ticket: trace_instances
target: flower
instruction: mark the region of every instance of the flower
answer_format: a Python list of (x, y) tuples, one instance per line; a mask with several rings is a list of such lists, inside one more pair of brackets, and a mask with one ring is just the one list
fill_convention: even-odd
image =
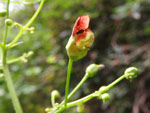
[(67, 53), (70, 58), (74, 61), (76, 61), (84, 57), (87, 53), (87, 52), (92, 45), (94, 41), (94, 36), (93, 32), (89, 29), (90, 17), (87, 15), (83, 15), (79, 17), (78, 17), (74, 25), (71, 37), (70, 38), (67, 45), (66, 46)]

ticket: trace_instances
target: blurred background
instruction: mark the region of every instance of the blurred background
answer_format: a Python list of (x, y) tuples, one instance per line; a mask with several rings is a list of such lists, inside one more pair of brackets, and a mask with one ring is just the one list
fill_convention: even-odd
[[(63, 113), (143, 113), (150, 113), (150, 0), (73, 0), (46, 0), (45, 4), (40, 13), (32, 25), (35, 29), (35, 33), (25, 32), (19, 40), (24, 43), (13, 48), (8, 51), (8, 59), (12, 59), (22, 55), (24, 52), (33, 51), (34, 55), (28, 59), (27, 63), (20, 62), (10, 65), (10, 69), (17, 92), (25, 113), (45, 113), (44, 109), (51, 106), (50, 97), (51, 91), (57, 89), (63, 97), (57, 100), (59, 103), (63, 98), (64, 94), (68, 57), (66, 53), (65, 47), (72, 31), (72, 28), (76, 19), (83, 14), (88, 14), (91, 18), (90, 27), (95, 35), (95, 40), (94, 44), (88, 53), (86, 57), (73, 64), (73, 70), (71, 80), (70, 91), (81, 80), (84, 74), (84, 71), (88, 65), (92, 63), (104, 64), (106, 68), (98, 72), (96, 76), (87, 80), (77, 93), (73, 96), (72, 100), (82, 97), (91, 93), (96, 90), (98, 90), (100, 86), (108, 84), (123, 74), (126, 68), (132, 66), (138, 67), (140, 70), (140, 76), (131, 82), (128, 80), (123, 80), (113, 88), (110, 90), (111, 99), (109, 102), (105, 103), (95, 98), (84, 104), (84, 110), (80, 111), (75, 107), (71, 108)], [(10, 9), (10, 18), (19, 23), (24, 25), (31, 17), (39, 6), (39, 0), (11, 0)], [(15, 113), (12, 106), (4, 77), (0, 77), (0, 113)], [(19, 29), (15, 27), (9, 28), (8, 43), (17, 35)], [(0, 42), (4, 34), (4, 18), (0, 18)], [(6, 9), (6, 0), (0, 0), (0, 10)]]

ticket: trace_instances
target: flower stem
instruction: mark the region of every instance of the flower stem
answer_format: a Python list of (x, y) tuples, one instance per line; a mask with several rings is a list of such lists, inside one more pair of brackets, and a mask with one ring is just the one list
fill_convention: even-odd
[[(68, 96), (68, 100), (72, 97), (83, 84), (87, 79), (89, 77), (85, 75), (82, 79), (77, 85), (71, 92)], [(61, 105), (64, 104), (64, 101), (62, 101)]]
[(126, 75), (123, 75), (117, 79), (106, 87), (109, 89), (111, 88), (118, 83), (126, 77)]
[[(5, 46), (7, 37), (8, 29), (8, 25), (6, 24), (4, 37), (3, 39), (3, 43)], [(9, 8), (10, 0), (7, 0), (7, 5), (6, 18), (7, 20), (9, 17)]]
[(97, 93), (97, 91), (95, 91), (95, 92), (88, 95), (82, 98), (72, 102), (68, 103), (66, 107), (65, 106), (61, 106), (55, 113), (60, 113), (66, 109), (68, 109), (68, 108), (82, 104), (92, 99), (93, 98), (98, 96)]
[(9, 48), (15, 44), (21, 36), (22, 34), (26, 29), (27, 28), (31, 25), (39, 13), (42, 8), (45, 1), (46, 0), (42, 0), (39, 7), (32, 17), (27, 23), (20, 31), (13, 41), (6, 46)]
[(21, 107), (20, 103), (15, 91), (12, 79), (11, 80), (11, 76), (7, 65), (8, 64), (3, 65), (3, 69), (6, 81), (8, 89), (9, 90), (13, 105), (16, 112), (17, 113), (23, 113), (23, 111)]
[(67, 99), (69, 90), (70, 79), (72, 67), (73, 62), (72, 59), (69, 59), (68, 67), (67, 74), (66, 84), (65, 93), (65, 106), (67, 105), (68, 97)]
[[(56, 112), (54, 113), (60, 113), (66, 109), (70, 108), (71, 107), (76, 106), (80, 104), (82, 104), (90, 100), (95, 97), (97, 97), (101, 95), (101, 92), (98, 90), (82, 98), (72, 102), (68, 103), (67, 102), (67, 106), (62, 105), (63, 101), (60, 105), (60, 108), (56, 110)], [(126, 75), (123, 75), (117, 79), (116, 80), (105, 87), (108, 91), (109, 90), (115, 85), (125, 78), (126, 78)], [(81, 84), (82, 85), (84, 83), (87, 78), (86, 77), (85, 75), (84, 77), (80, 82), (69, 95), (68, 98), (69, 100), (69, 96), (70, 97), (77, 91)]]

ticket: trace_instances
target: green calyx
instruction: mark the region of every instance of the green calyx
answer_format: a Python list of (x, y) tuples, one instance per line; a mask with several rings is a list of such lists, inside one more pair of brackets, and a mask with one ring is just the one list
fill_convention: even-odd
[(124, 73), (126, 75), (126, 79), (128, 79), (132, 80), (138, 76), (139, 72), (139, 70), (135, 67), (130, 67), (126, 69)]
[(108, 102), (110, 99), (110, 95), (107, 93), (105, 93), (101, 95), (101, 100), (102, 98), (103, 102)]
[(71, 60), (72, 58), (72, 61), (76, 61), (79, 60), (85, 56), (86, 56), (87, 53), (89, 49), (92, 45), (94, 41), (94, 35), (92, 31), (87, 31), (87, 34), (86, 35), (81, 38), (83, 39), (77, 39), (80, 38), (79, 35), (75, 35), (73, 36), (72, 34), (66, 46), (66, 50), (68, 55)]
[(5, 22), (6, 25), (11, 26), (15, 23), (10, 19), (6, 19)]
[(99, 69), (103, 68), (105, 66), (101, 64), (102, 65), (92, 64), (91, 64), (87, 67), (86, 71), (86, 75), (90, 77), (91, 77), (95, 76)]
[(71, 36), (66, 46), (66, 50), (68, 55), (71, 60), (72, 58), (72, 61), (76, 61), (84, 57), (84, 55), (85, 57), (88, 51), (88, 49), (81, 49), (78, 47), (77, 46), (75, 41), (75, 37)]
[(7, 13), (6, 10), (2, 10), (1, 12), (0, 10), (0, 17), (5, 17)]

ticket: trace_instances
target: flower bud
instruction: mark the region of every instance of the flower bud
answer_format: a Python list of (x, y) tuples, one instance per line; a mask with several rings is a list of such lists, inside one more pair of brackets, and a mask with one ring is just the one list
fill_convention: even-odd
[(91, 77), (95, 76), (99, 69), (104, 67), (104, 65), (100, 64), (102, 65), (92, 64), (91, 64), (87, 67), (86, 72), (87, 76)]
[(27, 63), (28, 61), (25, 57), (21, 57), (21, 61), (24, 63)]
[(60, 93), (56, 90), (55, 90), (51, 92), (51, 96), (55, 98), (56, 98), (60, 97)]
[(82, 16), (77, 19), (73, 28), (73, 31), (71, 36), (66, 46), (67, 53), (70, 58), (74, 61), (76, 61), (84, 57), (87, 53), (89, 49), (92, 45), (94, 41), (94, 35), (92, 31), (88, 28), (89, 26), (90, 19), (88, 15), (84, 15)]
[(29, 28), (31, 31), (35, 31), (35, 27), (31, 27)]
[(105, 93), (101, 95), (101, 100), (102, 98), (103, 102), (106, 102), (110, 100), (110, 95), (107, 93)]
[(45, 112), (49, 112), (53, 109), (51, 108), (47, 108), (46, 107)]
[(126, 79), (128, 79), (132, 80), (138, 76), (139, 72), (139, 70), (135, 67), (130, 67), (126, 69), (124, 73), (126, 75)]
[(0, 10), (0, 17), (5, 17), (6, 15), (6, 10), (2, 10), (1, 12)]
[(4, 76), (4, 74), (2, 73), (0, 73), (0, 78), (3, 78)]
[(35, 53), (33, 51), (29, 51), (27, 54), (27, 57), (31, 56)]
[(102, 86), (99, 88), (99, 92), (102, 94), (106, 93), (107, 91), (108, 93), (109, 88), (108, 90), (107, 86)]
[(6, 19), (5, 22), (6, 25), (10, 26), (14, 24), (14, 22), (10, 19)]

